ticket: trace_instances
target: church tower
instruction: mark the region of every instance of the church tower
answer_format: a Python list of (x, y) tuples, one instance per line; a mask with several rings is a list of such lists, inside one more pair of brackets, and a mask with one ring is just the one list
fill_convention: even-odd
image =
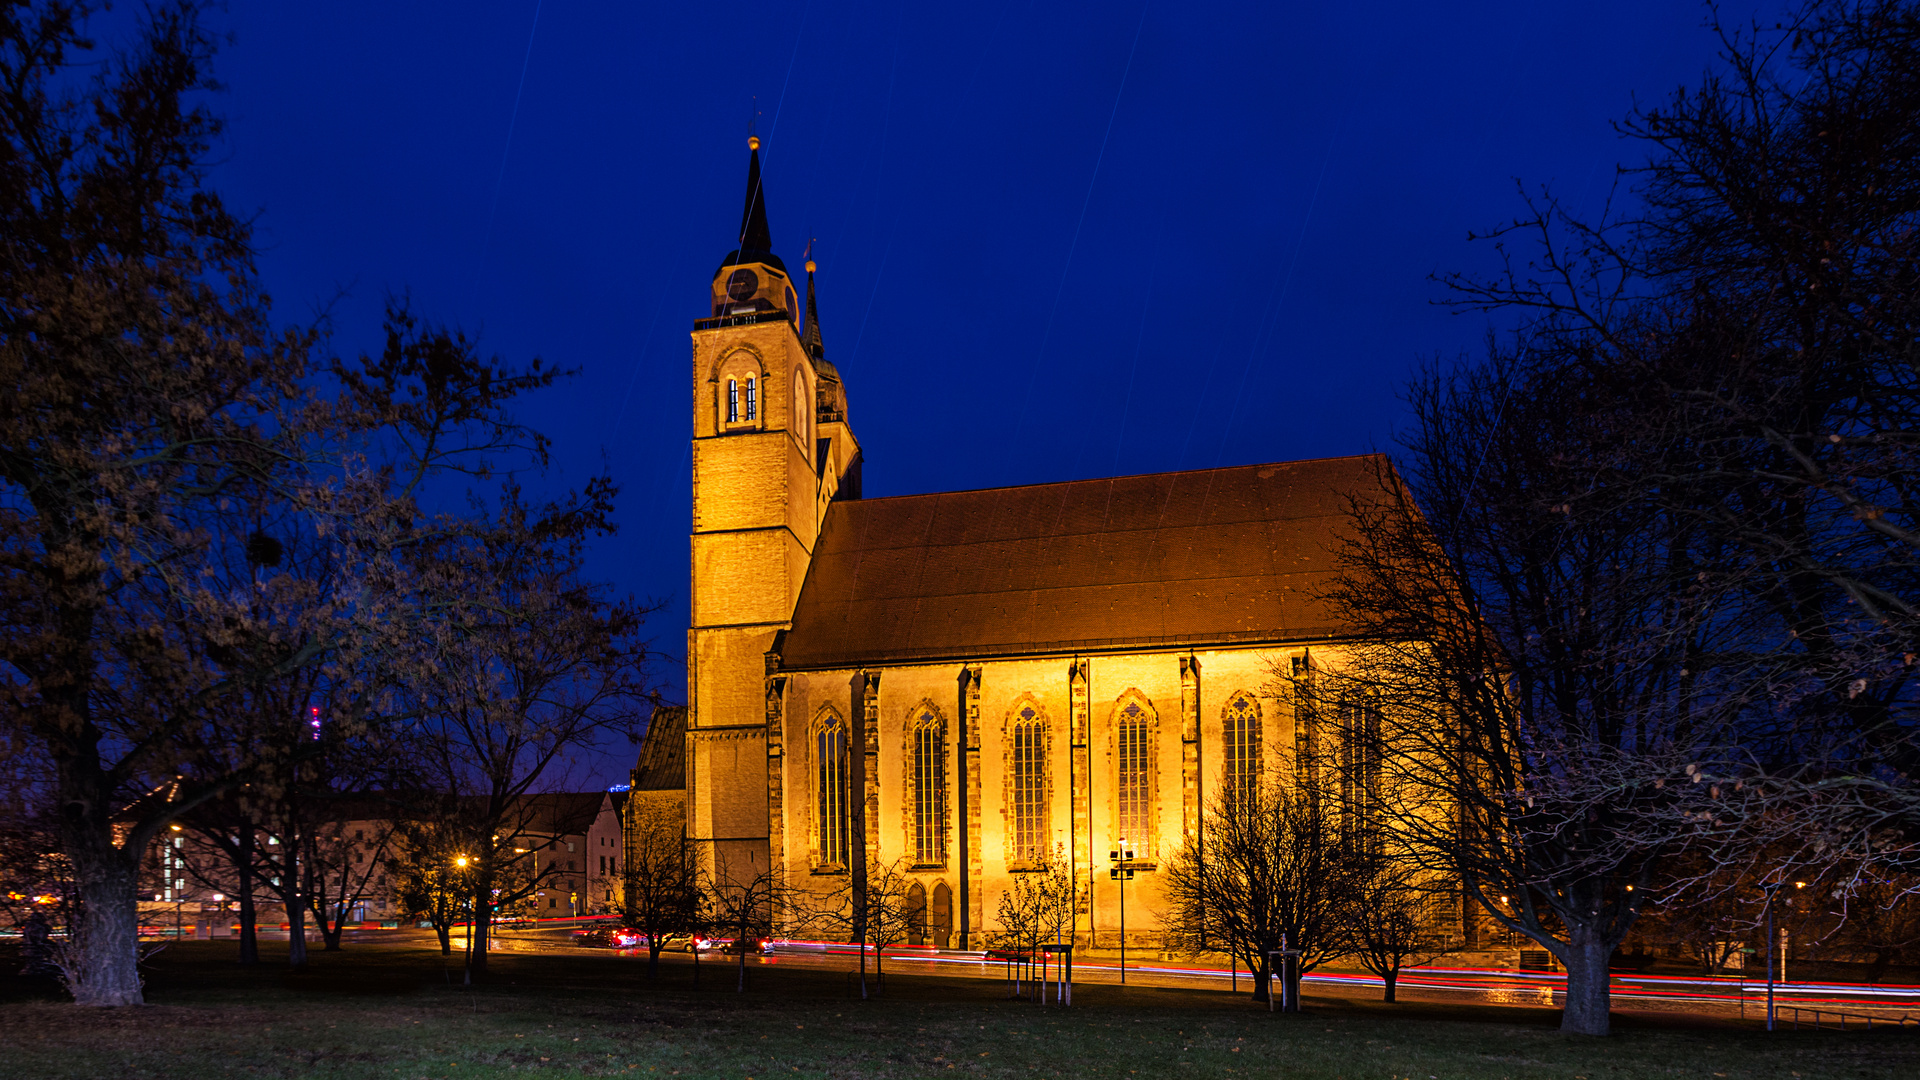
[(788, 628), (827, 508), (834, 499), (859, 497), (860, 452), (847, 423), (846, 399), (838, 374), (826, 359), (814, 292), (814, 262), (806, 261), (806, 308), (801, 308), (791, 276), (772, 247), (762, 186), (758, 138), (750, 138), (745, 204), (735, 246), (712, 276), (709, 313), (694, 322), (691, 569), (691, 622), (688, 641), (687, 832), (711, 870), (736, 880), (765, 870), (769, 856), (769, 755), (780, 752), (769, 740), (766, 657), (780, 631)]

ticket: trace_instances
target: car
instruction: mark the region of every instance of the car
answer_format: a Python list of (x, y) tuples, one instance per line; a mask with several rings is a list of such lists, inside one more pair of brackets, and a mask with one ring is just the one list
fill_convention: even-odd
[(575, 943), (585, 947), (624, 949), (645, 947), (647, 943), (647, 934), (635, 929), (616, 926), (612, 927), (599, 927), (575, 932)]

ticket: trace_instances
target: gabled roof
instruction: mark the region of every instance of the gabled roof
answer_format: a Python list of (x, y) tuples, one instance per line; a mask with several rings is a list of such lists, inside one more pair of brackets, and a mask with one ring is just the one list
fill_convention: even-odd
[(657, 707), (652, 714), (643, 741), (631, 786), (631, 790), (673, 790), (686, 788), (684, 761), (687, 706)]
[(1334, 571), (1338, 539), (1348, 527), (1349, 499), (1376, 494), (1391, 467), (1381, 454), (938, 494), (834, 502), (827, 515), (780, 654), (788, 669), (823, 669), (867, 664), (1030, 655), (1115, 648), (1322, 640), (1343, 635), (1343, 626), (1313, 595)]

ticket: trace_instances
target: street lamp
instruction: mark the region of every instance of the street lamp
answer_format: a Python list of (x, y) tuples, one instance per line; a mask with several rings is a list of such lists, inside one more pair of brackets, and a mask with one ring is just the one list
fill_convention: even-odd
[[(1777, 944), (1773, 923), (1773, 905), (1776, 893), (1786, 885), (1784, 880), (1761, 886), (1765, 895), (1767, 967), (1767, 990), (1766, 1030), (1773, 1031), (1775, 1027), (1775, 952)], [(1805, 881), (1797, 881), (1792, 883), (1796, 889), (1805, 888)]]
[(1120, 883), (1120, 984), (1125, 985), (1125, 882), (1133, 879), (1135, 872), (1132, 862), (1134, 858), (1134, 852), (1126, 848), (1127, 841), (1123, 837), (1117, 841), (1119, 847), (1110, 851), (1110, 861), (1114, 864), (1110, 870), (1110, 879)]
[[(463, 985), (471, 986), (471, 964), (473, 951), (475, 926), (475, 917), (470, 905), (469, 917), (465, 929), (464, 955), (465, 965), (463, 977)], [(465, 854), (457, 854), (452, 861), (457, 869), (464, 870), (468, 867), (470, 860)], [(471, 902), (471, 895), (466, 898)], [(463, 892), (471, 892), (463, 889)]]

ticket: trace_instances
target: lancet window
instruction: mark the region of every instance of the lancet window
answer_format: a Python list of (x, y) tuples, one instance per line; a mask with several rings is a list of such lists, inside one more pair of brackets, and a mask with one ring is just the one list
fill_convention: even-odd
[(750, 375), (744, 382), (743, 419), (751, 422), (757, 418), (756, 395), (756, 379)]
[(822, 714), (816, 725), (814, 743), (819, 863), (824, 866), (847, 866), (850, 858), (849, 745), (847, 724), (838, 715), (828, 712)]
[(1137, 700), (1130, 700), (1121, 706), (1116, 717), (1117, 763), (1117, 827), (1119, 836), (1139, 848), (1150, 847), (1153, 783), (1153, 714)]
[(947, 826), (946, 722), (936, 709), (924, 704), (914, 711), (908, 726), (908, 751), (912, 800), (912, 817), (910, 828), (915, 863), (924, 866), (944, 865), (946, 860)]
[(1380, 809), (1380, 737), (1381, 717), (1376, 703), (1367, 697), (1354, 695), (1341, 700), (1337, 770), (1343, 825), (1351, 841), (1370, 844), (1377, 838), (1377, 820)]
[(727, 380), (727, 395), (726, 416), (727, 422), (732, 423), (740, 421), (740, 401), (738, 380), (731, 379)]
[(1261, 715), (1257, 699), (1245, 690), (1232, 695), (1222, 713), (1222, 736), (1224, 755), (1224, 777), (1228, 790), (1238, 797), (1248, 796), (1259, 784), (1262, 765), (1262, 734)]
[(1047, 762), (1049, 735), (1047, 719), (1034, 705), (1025, 703), (1014, 714), (1008, 727), (1009, 775), (1010, 859), (1020, 863), (1046, 855), (1049, 836)]

